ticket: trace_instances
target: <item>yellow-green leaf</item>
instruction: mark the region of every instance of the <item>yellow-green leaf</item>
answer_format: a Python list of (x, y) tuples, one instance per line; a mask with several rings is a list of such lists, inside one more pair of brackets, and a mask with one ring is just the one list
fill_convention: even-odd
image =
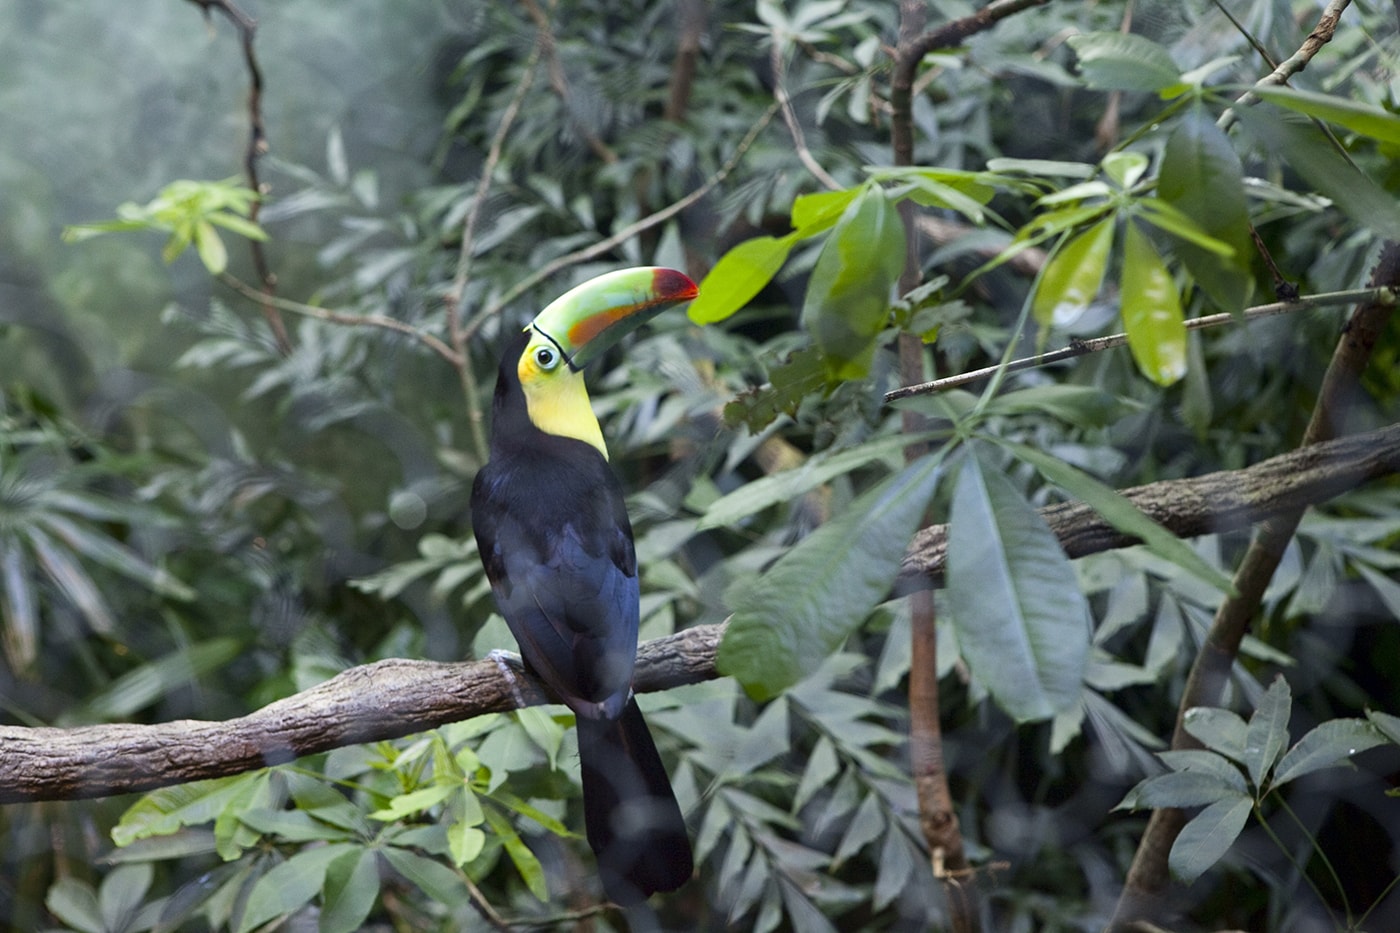
[(1108, 217), (1098, 222), (1091, 228), (1063, 243), (1046, 266), (1039, 280), (1031, 312), (1042, 328), (1071, 323), (1087, 308), (1097, 294), (1102, 283), (1113, 240), (1114, 218)]
[(1130, 222), (1126, 230), (1121, 288), (1122, 314), (1129, 347), (1140, 370), (1156, 383), (1166, 386), (1177, 382), (1186, 372), (1186, 330), (1178, 291), (1168, 270), (1145, 235), (1135, 224)]
[(722, 256), (700, 284), (698, 297), (690, 303), (687, 314), (695, 324), (710, 324), (727, 319), (742, 308), (768, 284), (781, 268), (798, 237), (790, 234), (784, 237), (760, 236), (740, 243)]

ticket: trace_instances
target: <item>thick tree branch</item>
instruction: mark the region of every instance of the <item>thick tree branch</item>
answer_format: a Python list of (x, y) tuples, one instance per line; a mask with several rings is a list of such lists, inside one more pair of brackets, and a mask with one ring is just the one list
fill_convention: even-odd
[[(1167, 480), (1119, 491), (1142, 511), (1181, 538), (1235, 530), (1326, 501), (1377, 478), (1400, 472), (1400, 423), (1385, 428), (1295, 450), (1240, 470), (1223, 471), (1185, 479)], [(1052, 505), (1039, 510), (1069, 556), (1074, 558), (1139, 543), (1111, 526), (1089, 507), (1077, 502)], [(904, 559), (897, 586), (902, 591), (941, 585), (947, 546), (947, 525), (934, 525), (917, 534)]]
[[(509, 686), (491, 661), (448, 663), (392, 659), (347, 670), (329, 681), (239, 718), (223, 722), (186, 720), (157, 724), (105, 724), (64, 729), (0, 726), (0, 803), (85, 798), (124, 793), (233, 774), (346, 745), (390, 739), (515, 706)], [(1172, 532), (1187, 536), (1240, 527), (1329, 499), (1377, 477), (1400, 473), (1400, 424), (1287, 453), (1244, 469), (1151, 484), (1124, 493)], [(641, 645), (636, 673), (637, 692), (658, 691), (718, 677), (714, 658), (724, 625), (705, 625)], [(1083, 505), (1065, 504), (1042, 509), (1042, 514), (1069, 554), (1079, 556), (1134, 544)], [(930, 588), (942, 580), (947, 526), (930, 526), (916, 537), (905, 559), (898, 586), (905, 591)], [(546, 702), (544, 694), (533, 692), (527, 702)]]
[[(395, 738), (486, 713), (507, 711), (516, 707), (511, 687), (493, 661), (451, 663), (390, 659), (346, 670), (330, 680), (236, 719), (221, 722), (185, 720), (156, 724), (106, 724), (69, 728), (0, 727), (0, 803), (97, 797), (234, 774), (347, 745)], [(711, 624), (643, 644), (639, 652), (635, 682), (637, 691), (654, 691), (714, 678), (714, 655), (723, 627)], [(515, 675), (530, 704), (547, 703), (547, 696), (522, 672)]]

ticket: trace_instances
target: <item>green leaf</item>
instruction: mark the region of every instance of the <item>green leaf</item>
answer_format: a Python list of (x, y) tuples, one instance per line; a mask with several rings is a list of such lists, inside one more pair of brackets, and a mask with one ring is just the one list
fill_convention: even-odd
[(1204, 112), (1196, 108), (1186, 114), (1167, 140), (1159, 169), (1158, 196), (1190, 218), (1207, 236), (1234, 249), (1233, 255), (1226, 258), (1185, 238), (1178, 240), (1176, 252), (1200, 287), (1221, 310), (1238, 314), (1248, 303), (1253, 283), (1249, 267), (1251, 244), (1248, 207), (1244, 195), (1242, 164), (1228, 138)]
[(1045, 414), (1077, 427), (1104, 427), (1139, 409), (1136, 404), (1115, 396), (1095, 386), (1048, 383), (997, 395), (991, 399), (982, 410), (985, 415)]
[(1196, 770), (1184, 770), (1165, 773), (1145, 779), (1129, 792), (1119, 807), (1137, 809), (1180, 808), (1209, 805), (1223, 799), (1249, 798), (1232, 782), (1215, 773)]
[(121, 930), (133, 925), (132, 921), (146, 900), (153, 878), (153, 867), (149, 862), (120, 865), (103, 879), (98, 891), (98, 901), (106, 930)]
[(202, 262), (211, 274), (218, 275), (226, 270), (228, 259), (226, 247), (217, 231), (209, 221), (201, 218), (194, 226), (194, 240), (196, 248)]
[(1081, 74), (1089, 87), (1100, 90), (1161, 91), (1172, 88), (1181, 83), (1181, 72), (1166, 48), (1140, 35), (1117, 32), (1095, 32), (1069, 37), (1068, 43), (1078, 55)]
[(1236, 790), (1241, 794), (1247, 794), (1249, 790), (1243, 773), (1238, 766), (1222, 755), (1206, 749), (1183, 749), (1159, 752), (1158, 757), (1174, 771), (1181, 772), (1189, 771), (1207, 774)]
[(1045, 267), (1038, 281), (1032, 305), (1032, 314), (1042, 328), (1072, 323), (1089, 305), (1097, 295), (1102, 284), (1113, 239), (1115, 220), (1108, 216), (1090, 228), (1061, 244)]
[(485, 846), (486, 834), (480, 827), (465, 820), (461, 820), (450, 824), (447, 829), (449, 851), (454, 861), (459, 867), (464, 866), (480, 855)]
[(841, 769), (834, 743), (824, 734), (818, 740), (811, 753), (793, 798), (792, 811), (795, 815), (819, 791), (829, 786)]
[(1281, 675), (1277, 675), (1249, 720), (1244, 751), (1244, 761), (1255, 788), (1262, 787), (1265, 778), (1282, 753), (1288, 741), (1288, 725), (1291, 713), (1291, 694), (1287, 683)]
[(769, 283), (782, 267), (797, 239), (796, 235), (790, 234), (781, 238), (762, 236), (741, 242), (724, 254), (700, 283), (698, 296), (689, 305), (687, 313), (692, 322), (702, 325), (725, 320), (741, 309)]
[(437, 861), (399, 847), (390, 845), (382, 850), (386, 859), (397, 871), (431, 898), (449, 907), (465, 905), (469, 899), (467, 889), (456, 872)]
[(1151, 552), (1178, 566), (1224, 593), (1233, 592), (1233, 586), (1228, 577), (1211, 565), (1187, 543), (1150, 518), (1128, 499), (1110, 487), (1062, 460), (1032, 446), (997, 440), (999, 444), (1009, 450), (1019, 459), (1035, 467), (1044, 478), (1091, 507), (1120, 532), (1140, 538)]
[(1350, 756), (1385, 743), (1387, 738), (1371, 721), (1359, 718), (1340, 718), (1323, 722), (1306, 733), (1284, 756), (1277, 766), (1273, 781), (1274, 788), (1315, 771), (1347, 763)]
[(796, 418), (799, 406), (810, 397), (820, 392), (827, 384), (826, 371), (821, 352), (816, 347), (809, 347), (793, 353), (785, 360), (769, 370), (770, 385), (745, 391), (724, 406), (723, 415), (726, 425), (732, 427), (747, 426), (751, 433), (758, 434), (782, 414)]
[(1167, 202), (1157, 198), (1142, 198), (1135, 203), (1135, 217), (1170, 234), (1182, 241), (1224, 259), (1232, 259), (1236, 253), (1235, 248), (1210, 236), (1189, 217)]
[(719, 647), (716, 663), (722, 674), (735, 677), (755, 699), (769, 699), (798, 681), (842, 645), (875, 605), (887, 598), (906, 546), (920, 522), (940, 472), (941, 457), (929, 456), (857, 498), (841, 516), (822, 526), (794, 547), (748, 589), (744, 601), (737, 606)]
[(881, 437), (834, 453), (824, 452), (810, 457), (799, 467), (756, 479), (715, 500), (708, 508), (697, 524), (698, 530), (734, 525), (751, 515), (773, 505), (791, 501), (808, 491), (839, 476), (877, 461), (899, 457), (907, 445), (916, 439), (901, 435)]
[(1188, 733), (1203, 743), (1207, 748), (1243, 764), (1248, 730), (1245, 721), (1231, 711), (1210, 707), (1194, 707), (1187, 710), (1183, 718), (1183, 726)]
[(331, 862), (326, 868), (323, 892), (323, 904), (319, 919), (319, 933), (352, 933), (361, 929), (379, 895), (380, 887), (378, 856), (373, 849), (360, 848), (347, 851)]
[(1262, 149), (1287, 161), (1310, 185), (1333, 201), (1335, 206), (1360, 226), (1385, 239), (1400, 239), (1400, 202), (1335, 150), (1325, 136), (1312, 125), (1268, 109), (1245, 107), (1235, 111)]
[(399, 820), (426, 810), (442, 802), (461, 789), (461, 785), (453, 784), (435, 784), (393, 797), (388, 807), (373, 811), (368, 815), (373, 819), (387, 821)]
[(91, 887), (75, 878), (69, 877), (60, 879), (50, 887), (45, 897), (45, 906), (60, 920), (80, 933), (106, 933), (97, 898)]
[(535, 854), (528, 848), (508, 820), (492, 808), (488, 808), (484, 811), (486, 819), (492, 830), (500, 839), (509, 857), (530, 891), (539, 901), (546, 902), (550, 899), (543, 868)]
[(1186, 364), (1186, 331), (1178, 292), (1169, 272), (1146, 237), (1133, 222), (1128, 222), (1126, 230), (1121, 287), (1122, 314), (1129, 347), (1140, 370), (1160, 386), (1172, 385), (1184, 375)]
[(1145, 174), (1151, 162), (1145, 153), (1129, 150), (1114, 150), (1105, 155), (1101, 162), (1102, 171), (1121, 189), (1132, 188)]
[(821, 249), (808, 284), (801, 317), (823, 354), (829, 375), (836, 379), (859, 379), (867, 375), (880, 332), (888, 325), (891, 296), (904, 265), (905, 237), (902, 221), (879, 188), (867, 188), (847, 209)]
[(1217, 862), (1237, 839), (1252, 809), (1252, 800), (1246, 796), (1219, 800), (1206, 807), (1183, 827), (1169, 852), (1169, 868), (1174, 876), (1186, 884), (1192, 882)]
[(231, 777), (192, 782), (150, 792), (128, 808), (111, 832), (112, 839), (117, 846), (125, 846), (139, 839), (170, 834), (185, 826), (209, 822), (215, 819), (227, 805), (245, 791), (247, 786), (266, 780), (267, 771), (257, 771)]
[(848, 189), (804, 194), (795, 198), (791, 212), (791, 222), (798, 237), (807, 238), (831, 228), (840, 218), (853, 200), (862, 193), (863, 188), (859, 186)]
[(274, 918), (286, 915), (306, 905), (321, 889), (325, 882), (328, 866), (347, 852), (353, 853), (358, 847), (348, 843), (337, 843), (320, 847), (304, 849), (270, 870), (257, 880), (250, 891), (241, 920), (237, 927), (238, 933), (246, 933)]
[(961, 466), (951, 505), (948, 537), (947, 596), (961, 653), (975, 679), (986, 686), (997, 704), (1019, 721), (1045, 719), (1078, 704), (1089, 648), (1088, 608), (1073, 569), (1044, 520), (998, 470), (984, 469), (974, 447)]
[(1368, 104), (1331, 95), (1285, 87), (1253, 87), (1254, 94), (1261, 99), (1296, 112), (1340, 125), (1361, 135), (1394, 145), (1400, 145), (1400, 116)]
[(1374, 710), (1366, 710), (1367, 717), (1392, 744), (1400, 745), (1400, 717)]

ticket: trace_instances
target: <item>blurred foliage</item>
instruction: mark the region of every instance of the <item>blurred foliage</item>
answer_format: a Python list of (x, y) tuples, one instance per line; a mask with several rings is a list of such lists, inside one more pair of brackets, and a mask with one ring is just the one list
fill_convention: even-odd
[[(472, 547), (466, 494), (480, 459), (471, 435), (502, 338), (568, 285), (622, 264), (672, 264), (705, 279), (689, 320), (665, 315), (593, 373), (595, 401), (630, 498), (643, 584), (643, 638), (735, 615), (720, 661), (733, 677), (642, 698), (694, 834), (698, 879), (653, 907), (663, 928), (923, 930), (946, 922), (908, 775), (909, 609), (886, 594), (909, 535), (925, 515), (953, 524), (947, 588), (938, 593), (944, 756), (970, 859), (985, 868), (988, 930), (1092, 929), (1107, 920), (1150, 805), (1200, 805), (1173, 859), (1188, 925), (1258, 929), (1395, 927), (1400, 707), (1400, 488), (1382, 481), (1308, 513), (1231, 675), (1229, 706), (1192, 717), (1203, 752), (1163, 754), (1187, 671), (1247, 538), (1239, 533), (1176, 541), (1112, 489), (1244, 465), (1291, 448), (1301, 434), (1345, 310), (1321, 309), (1188, 335), (1185, 319), (1243, 307), (1274, 288), (1247, 227), (1303, 296), (1362, 285), (1382, 239), (1400, 232), (1400, 40), (1389, 4), (1354, 3), (1331, 45), (1285, 88), (1224, 114), (1241, 92), (1303, 42), (1317, 5), (1279, 0), (1179, 3), (1120, 3), (1050, 3), (924, 60), (914, 100), (916, 166), (890, 167), (888, 79), (899, 5), (850, 0), (529, 5), (296, 1), (254, 8), (268, 141), (259, 229), (243, 222), (254, 193), (223, 179), (240, 170), (249, 133), (242, 51), (226, 21), (174, 0), (129, 0), (118, 19), (89, 4), (20, 0), (0, 8), (0, 137), (25, 142), (0, 154), (0, 551), (3, 714), (19, 725), (231, 717), (381, 656), (459, 659), (509, 645)], [(130, 799), (6, 807), (0, 814), (0, 917), (14, 930), (482, 929), (490, 920), (619, 929), (629, 919), (601, 907), (581, 826), (575, 742), (567, 715), (535, 708)], [(892, 338), (917, 335), (937, 376), (1123, 329), (1131, 347), (991, 380), (990, 387), (884, 404), (899, 379)], [(460, 371), (413, 336), (365, 323), (382, 317), (450, 342), (444, 311), (489, 153), (522, 80), (528, 80), (476, 219), (460, 304), (473, 335)], [(1071, 496), (1148, 545), (1066, 561), (1034, 509)], [(258, 281), (242, 237), (220, 238), (217, 224), (263, 243), (288, 311), (293, 350), (279, 353), (257, 308), (207, 274)], [(1394, 322), (1342, 427), (1355, 430), (1398, 420)], [(921, 247), (922, 286), (900, 295), (907, 205), (941, 223)], [(169, 237), (163, 266), (146, 236), (103, 236), (64, 246), (60, 230), (118, 214), (104, 229), (152, 228)], [(719, 179), (690, 205), (582, 260), (571, 257)], [(789, 96), (800, 142), (774, 110), (775, 83)], [(918, 439), (900, 434), (904, 407), (928, 419)], [(964, 15), (972, 4), (932, 2), (930, 21)], [(933, 452), (906, 468), (902, 449), (915, 439)], [(549, 20), (553, 41), (540, 47), (534, 9)]]

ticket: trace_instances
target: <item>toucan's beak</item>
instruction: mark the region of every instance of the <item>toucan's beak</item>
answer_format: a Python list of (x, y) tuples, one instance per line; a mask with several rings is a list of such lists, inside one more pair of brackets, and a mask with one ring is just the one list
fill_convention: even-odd
[(564, 356), (573, 370), (577, 371), (637, 327), (668, 307), (697, 297), (699, 287), (684, 273), (664, 267), (637, 267), (607, 273), (582, 283), (558, 298), (541, 311), (528, 326), (551, 340)]

